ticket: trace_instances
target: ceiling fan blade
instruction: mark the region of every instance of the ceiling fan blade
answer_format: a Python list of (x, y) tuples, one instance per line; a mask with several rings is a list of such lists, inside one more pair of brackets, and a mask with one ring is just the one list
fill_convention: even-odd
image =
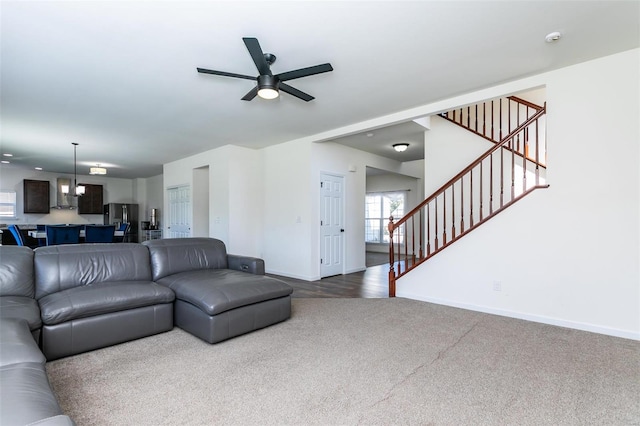
[(251, 90), (242, 98), (241, 99), (246, 101), (250, 101), (255, 98), (258, 92), (258, 87), (256, 86)]
[(299, 78), (322, 73), (333, 71), (333, 69), (330, 63), (323, 64), (314, 66), (291, 71), (282, 73), (277, 75), (280, 81), (285, 81)]
[(255, 38), (249, 38), (245, 37), (243, 40), (258, 70), (261, 75), (272, 75), (270, 68), (264, 56), (264, 54), (257, 39)]
[(256, 81), (257, 78), (255, 77), (227, 72), (212, 70), (200, 68), (196, 68), (199, 73), (204, 73), (223, 76), (238, 78), (247, 79)]
[(305, 101), (308, 102), (316, 98), (291, 86), (284, 83), (280, 82), (279, 87), (280, 90), (285, 92), (296, 97)]

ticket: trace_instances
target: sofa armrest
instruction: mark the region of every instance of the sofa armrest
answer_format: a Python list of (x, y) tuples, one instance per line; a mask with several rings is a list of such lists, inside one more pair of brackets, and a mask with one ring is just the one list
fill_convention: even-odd
[(44, 365), (46, 360), (33, 337), (29, 328), (29, 325), (26, 320), (15, 318), (3, 318), (0, 322), (0, 367), (16, 364), (25, 363), (37, 363)]
[(31, 423), (30, 422), (28, 426), (75, 426), (76, 424), (71, 418), (65, 415), (56, 415), (58, 416), (51, 417), (44, 419)]
[(244, 256), (228, 254), (227, 257), (228, 269), (251, 273), (258, 275), (264, 275), (265, 273), (264, 260), (259, 258)]

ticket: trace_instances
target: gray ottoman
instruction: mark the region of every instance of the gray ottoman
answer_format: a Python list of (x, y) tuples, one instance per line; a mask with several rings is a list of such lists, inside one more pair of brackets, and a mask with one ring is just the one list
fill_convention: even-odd
[(292, 288), (282, 281), (264, 275), (264, 261), (253, 257), (227, 255), (224, 243), (220, 240), (208, 238), (184, 238), (178, 239), (154, 240), (143, 242), (150, 250), (153, 280), (172, 289), (176, 295), (174, 306), (174, 321), (175, 325), (210, 343), (215, 343), (283, 321), (291, 316), (291, 298)]

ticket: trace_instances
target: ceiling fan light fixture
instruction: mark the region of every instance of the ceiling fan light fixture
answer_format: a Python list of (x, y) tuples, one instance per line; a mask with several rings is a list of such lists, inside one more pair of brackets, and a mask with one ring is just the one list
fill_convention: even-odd
[(262, 75), (258, 77), (258, 96), (264, 99), (270, 100), (279, 97), (278, 86), (278, 81), (274, 76), (270, 75)]
[(399, 144), (394, 144), (393, 147), (396, 152), (403, 152), (407, 150), (409, 146), (409, 144), (407, 143), (397, 143)]
[(262, 88), (258, 90), (258, 96), (264, 99), (270, 100), (273, 99), (277, 98), (279, 96), (279, 92), (276, 90), (272, 88)]

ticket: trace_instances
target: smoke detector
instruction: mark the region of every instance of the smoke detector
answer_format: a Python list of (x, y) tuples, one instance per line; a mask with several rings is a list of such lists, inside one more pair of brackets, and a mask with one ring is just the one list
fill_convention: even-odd
[(560, 39), (562, 35), (561, 33), (556, 31), (557, 32), (552, 32), (546, 35), (545, 39), (547, 43), (552, 43), (556, 42)]

